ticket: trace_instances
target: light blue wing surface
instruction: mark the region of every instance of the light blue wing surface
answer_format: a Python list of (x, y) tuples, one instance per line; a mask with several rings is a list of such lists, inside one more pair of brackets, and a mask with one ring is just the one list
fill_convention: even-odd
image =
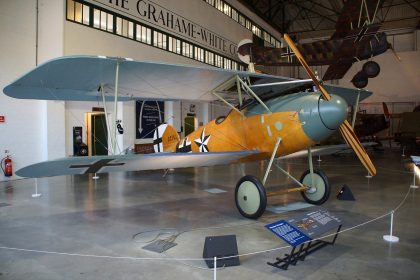
[(71, 157), (37, 163), (23, 168), (17, 171), (16, 175), (23, 177), (28, 177), (33, 178), (80, 174), (117, 172), (164, 169), (206, 166), (210, 166), (234, 163), (248, 156), (254, 155), (260, 153), (257, 151), (240, 151), (238, 152), (220, 152), (198, 153), (160, 153), (136, 155), (137, 154), (128, 155), (106, 156), (76, 157)]
[[(213, 89), (236, 75), (242, 78), (247, 77), (251, 78), (253, 84), (261, 84), (291, 81), (296, 81), (296, 79), (285, 77), (233, 70), (229, 70), (206, 66), (181, 65), (142, 61), (136, 61), (128, 59), (96, 56), (68, 56), (51, 60), (37, 67), (4, 88), (4, 93), (10, 97), (24, 99), (88, 101), (99, 101), (103, 99), (100, 90), (101, 86), (106, 100), (114, 100), (116, 69), (119, 64), (119, 76), (118, 101), (125, 101), (137, 99), (150, 100), (192, 100), (211, 101), (217, 99), (210, 93)], [(349, 105), (354, 104), (358, 93), (360, 93), (360, 101), (369, 96), (371, 92), (346, 88), (330, 85), (326, 85), (327, 90), (331, 93), (339, 95), (345, 99)], [(258, 95), (272, 91), (279, 92), (286, 91), (291, 88), (291, 84), (280, 84), (273, 86), (254, 89)]]

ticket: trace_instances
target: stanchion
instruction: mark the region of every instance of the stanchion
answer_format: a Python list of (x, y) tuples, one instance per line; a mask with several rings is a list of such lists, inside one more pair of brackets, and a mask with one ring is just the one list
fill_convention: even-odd
[(391, 213), (391, 219), (390, 230), (390, 234), (388, 235), (384, 235), (383, 238), (385, 241), (393, 243), (399, 242), (399, 238), (395, 236), (393, 236), (393, 220), (394, 210), (392, 210)]
[(321, 158), (319, 154), (317, 161), (320, 162), (323, 160)]
[(402, 155), (400, 156), (405, 157), (405, 148), (403, 145)]
[(93, 175), (92, 179), (96, 180), (100, 178), (97, 174), (98, 173), (94, 173), (94, 177)]
[(416, 185), (416, 168), (417, 168), (415, 164), (413, 164), (413, 184), (409, 186), (411, 187), (409, 188), (416, 189), (420, 187)]
[(34, 197), (40, 197), (41, 195), (42, 194), (38, 193), (37, 186), (38, 188), (37, 179), (36, 177), (35, 180), (35, 192), (36, 193), (32, 194), (32, 197), (36, 198)]
[(213, 276), (214, 280), (218, 279), (217, 278), (217, 257), (214, 257), (214, 265), (213, 263), (214, 267), (214, 271)]

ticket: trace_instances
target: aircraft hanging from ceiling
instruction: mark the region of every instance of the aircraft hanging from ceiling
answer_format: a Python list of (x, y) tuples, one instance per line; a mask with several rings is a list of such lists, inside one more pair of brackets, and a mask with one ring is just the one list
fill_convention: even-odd
[[(336, 30), (330, 39), (301, 44), (297, 46), (309, 65), (314, 66), (325, 65), (329, 66), (322, 79), (325, 81), (339, 79), (343, 78), (352, 65), (358, 61), (367, 60), (360, 71), (355, 75), (351, 81), (356, 88), (363, 88), (367, 86), (368, 82), (368, 78), (373, 78), (379, 75), (380, 71), (380, 65), (371, 59), (375, 56), (379, 55), (391, 49), (394, 53), (399, 61), (400, 59), (393, 49), (392, 45), (387, 40), (387, 35), (383, 32), (378, 32), (382, 24), (374, 22), (377, 11), (383, 6), (383, 0), (349, 0), (345, 2), (336, 24)], [(251, 62), (258, 65), (273, 66), (300, 66), (295, 54), (289, 47), (278, 48), (259, 46), (253, 44), (251, 40), (243, 40), (238, 46), (238, 56), (246, 63)]]
[[(208, 166), (270, 159), (263, 179), (248, 175), (238, 181), (235, 191), (235, 202), (240, 213), (247, 218), (259, 218), (265, 210), (267, 201), (266, 181), (274, 159), (308, 155), (309, 170), (298, 180), (277, 164), (274, 165), (296, 183), (297, 187), (287, 190), (301, 192), (304, 199), (312, 204), (322, 204), (328, 199), (330, 192), (329, 180), (322, 171), (312, 169), (312, 155), (332, 153), (349, 148), (345, 145), (310, 148), (339, 129), (346, 141), (356, 153), (362, 163), (371, 175), (375, 175), (377, 171), (347, 120), (347, 107), (371, 95), (371, 92), (320, 84), (289, 37), (284, 36), (312, 79), (300, 80), (283, 77), (240, 71), (214, 68), (135, 61), (128, 59), (87, 56), (79, 56), (58, 58), (41, 65), (4, 88), (4, 94), (15, 98), (55, 100), (103, 100), (104, 108), (106, 100), (114, 100), (114, 116), (117, 116), (117, 101), (140, 99), (145, 100), (199, 100), (208, 102), (219, 99), (232, 109), (228, 115), (215, 119), (180, 140), (176, 129), (164, 123), (155, 129), (154, 146), (156, 153), (143, 155), (129, 154), (119, 155), (116, 148), (116, 128), (111, 146), (112, 156), (71, 157), (38, 163), (19, 169), (16, 174), (23, 177), (42, 177), (64, 175)], [(237, 106), (227, 101), (235, 98)]]

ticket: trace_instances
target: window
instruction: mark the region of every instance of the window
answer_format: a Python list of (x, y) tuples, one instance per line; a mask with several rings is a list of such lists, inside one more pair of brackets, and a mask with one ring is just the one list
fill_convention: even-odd
[(132, 39), (134, 38), (134, 23), (130, 21), (128, 23), (128, 37)]
[(215, 57), (215, 61), (214, 65), (221, 68), (223, 67), (223, 57), (220, 56), (216, 54), (214, 55)]
[[(243, 66), (231, 59), (224, 57), (204, 48), (191, 43), (186, 42), (179, 38), (168, 35), (152, 27), (148, 27), (133, 20), (121, 17), (101, 7), (79, 0), (66, 0), (67, 10), (67, 20), (75, 22), (115, 34), (147, 44), (180, 55), (221, 68), (230, 69), (243, 69)], [(220, 0), (204, 0), (211, 5), (212, 5), (225, 14), (237, 21), (242, 20), (244, 26), (248, 23), (246, 18), (231, 6)], [(252, 25), (252, 31), (261, 33), (261, 29)], [(265, 37), (269, 33), (264, 33)], [(279, 44), (281, 42), (274, 41)], [(270, 38), (272, 42), (273, 37)]]
[(82, 4), (77, 2), (76, 1), (75, 6), (74, 19), (76, 22), (80, 22), (81, 24), (82, 20)]
[(248, 19), (245, 19), (245, 27), (250, 30), (251, 30), (252, 24)]
[(243, 26), (245, 26), (245, 20), (244, 16), (240, 15), (239, 16), (239, 23)]
[(118, 35), (122, 35), (122, 18), (118, 17), (116, 19), (116, 32)]
[(203, 49), (199, 47), (195, 47), (194, 49), (195, 59), (199, 61), (204, 62), (204, 51)]
[(90, 19), (90, 7), (86, 5), (83, 5), (83, 12), (82, 10), (83, 18), (83, 24), (89, 25)]
[(157, 31), (154, 31), (153, 34), (153, 45), (157, 47), (162, 49), (166, 49), (167, 41), (167, 35)]
[(180, 40), (169, 36), (169, 51), (179, 54), (181, 54), (181, 42)]
[(74, 21), (75, 19), (74, 10), (75, 12), (75, 4), (73, 0), (68, 0), (67, 3), (67, 19)]
[(150, 45), (152, 41), (151, 30), (151, 29), (141, 25), (137, 24), (136, 27), (136, 40)]
[(193, 46), (191, 44), (184, 42), (182, 42), (182, 55), (190, 58), (193, 58)]
[(231, 15), (232, 8), (228, 4), (224, 3), (224, 5), (223, 12), (230, 17)]
[[(129, 27), (129, 21), (125, 19), (118, 17), (116, 22), (117, 26), (116, 31), (117, 34), (125, 37), (129, 37), (128, 34), (131, 33), (131, 38), (133, 38), (133, 31), (132, 29), (130, 33), (128, 29)], [(131, 25), (131, 28), (133, 28), (133, 25)]]
[(253, 25), (252, 26), (252, 33), (258, 36), (259, 37), (261, 37), (261, 28), (260, 30), (257, 26)]
[(239, 16), (237, 11), (234, 9), (232, 9), (232, 17), (231, 15), (232, 19), (234, 19), (237, 23), (238, 21), (238, 16)]
[(214, 53), (207, 51), (206, 52), (206, 63), (211, 64), (209, 65), (214, 65)]
[(231, 60), (226, 58), (223, 58), (224, 63), (224, 67), (225, 69), (229, 69), (233, 68), (231, 66)]
[(218, 10), (223, 12), (224, 8), (223, 1), (219, 0), (215, 0), (215, 8), (218, 9)]

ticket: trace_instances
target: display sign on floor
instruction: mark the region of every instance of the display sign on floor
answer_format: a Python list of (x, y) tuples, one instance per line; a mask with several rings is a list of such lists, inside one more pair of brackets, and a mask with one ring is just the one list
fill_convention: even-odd
[(292, 246), (294, 247), (321, 235), (340, 226), (342, 223), (341, 219), (331, 213), (327, 210), (321, 207), (316, 207), (311, 211), (301, 214), (287, 220), (282, 220), (266, 225), (265, 227)]

